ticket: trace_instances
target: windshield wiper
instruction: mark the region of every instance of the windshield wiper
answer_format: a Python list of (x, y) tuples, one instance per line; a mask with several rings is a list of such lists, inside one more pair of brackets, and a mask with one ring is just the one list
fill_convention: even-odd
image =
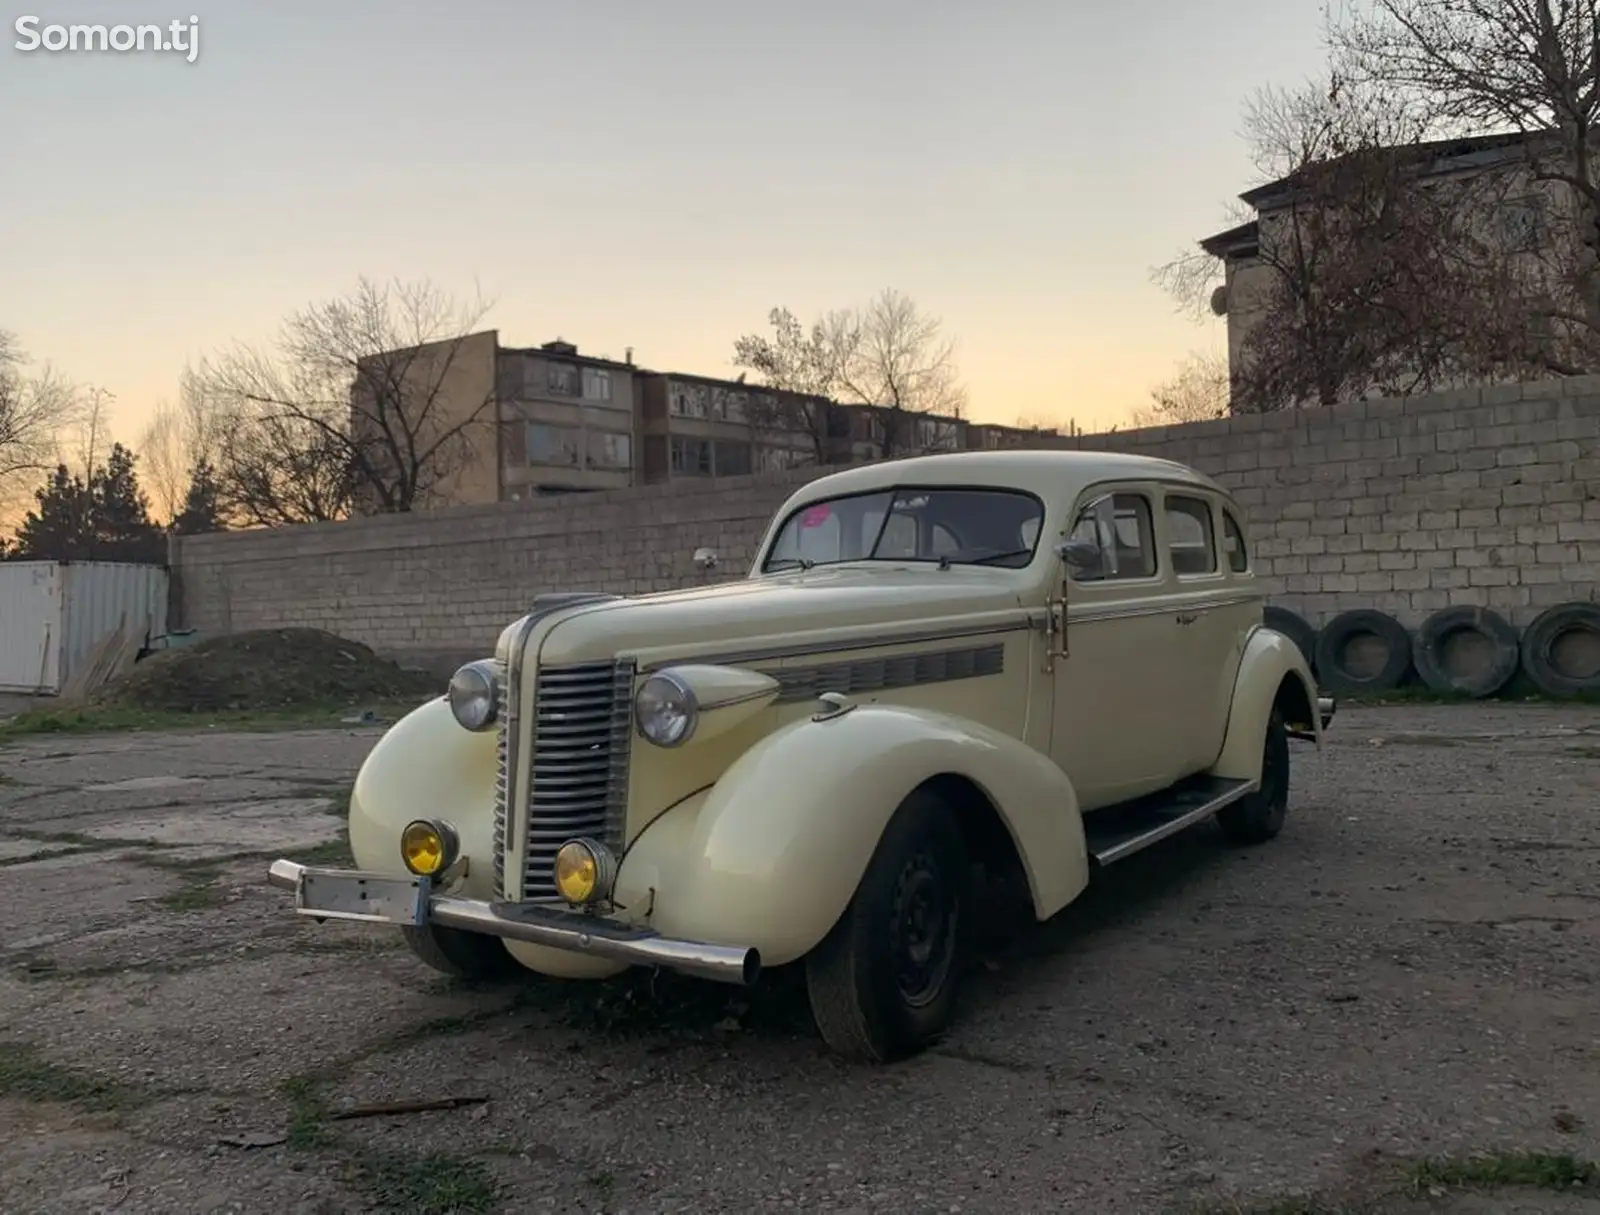
[(995, 553), (963, 562), (960, 564), (982, 565), (1023, 556), (1029, 556), (1034, 552), (1031, 548)]
[(813, 559), (798, 557), (776, 559), (768, 563), (766, 567), (768, 572), (793, 566), (797, 566), (803, 570), (811, 570), (816, 563)]

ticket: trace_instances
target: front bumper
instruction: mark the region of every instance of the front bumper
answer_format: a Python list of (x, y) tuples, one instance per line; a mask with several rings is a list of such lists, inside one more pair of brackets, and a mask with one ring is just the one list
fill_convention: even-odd
[(418, 927), (430, 924), (595, 956), (634, 965), (659, 966), (714, 981), (749, 986), (755, 983), (762, 967), (757, 949), (672, 939), (651, 930), (619, 923), (589, 914), (540, 905), (491, 902), (435, 892), (428, 878), (306, 866), (281, 858), (269, 867), (269, 884), (295, 893), (295, 912), (321, 920), (334, 919)]

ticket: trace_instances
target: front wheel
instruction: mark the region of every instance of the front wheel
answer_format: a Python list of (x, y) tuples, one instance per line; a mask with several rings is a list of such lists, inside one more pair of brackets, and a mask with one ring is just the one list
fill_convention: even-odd
[(847, 909), (825, 939), (805, 959), (809, 1003), (822, 1038), (835, 1053), (878, 1064), (917, 1053), (939, 1038), (951, 1019), (965, 965), (965, 932), (972, 878), (960, 831), (949, 805), (921, 791), (907, 799), (892, 818)]
[(1274, 708), (1265, 735), (1261, 783), (1254, 792), (1220, 810), (1215, 817), (1225, 836), (1232, 842), (1243, 844), (1258, 844), (1274, 838), (1281, 831), (1286, 814), (1290, 780), (1290, 756), (1287, 731), (1281, 711)]

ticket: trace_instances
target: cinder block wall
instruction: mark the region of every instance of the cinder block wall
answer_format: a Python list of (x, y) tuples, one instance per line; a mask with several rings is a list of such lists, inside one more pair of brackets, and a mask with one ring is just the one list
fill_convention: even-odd
[[(1596, 599), (1600, 583), (1600, 377), (1586, 377), (1163, 428), (1063, 439), (1054, 445), (1157, 455), (1189, 463), (1229, 486), (1244, 507), (1273, 599), (1319, 623), (1342, 609), (1376, 606), (1413, 625), (1433, 610), (1455, 604), (1487, 604), (1521, 625), (1555, 602)], [(294, 624), (321, 627), (365, 642), (384, 653), (441, 666), (484, 650), (538, 591), (580, 589), (641, 593), (741, 575), (773, 510), (814, 472), (802, 471), (774, 478), (740, 478), (283, 529), (174, 539), (171, 560), (183, 626), (215, 632)], [(702, 544), (717, 548), (723, 563), (714, 576), (695, 571), (691, 553)]]

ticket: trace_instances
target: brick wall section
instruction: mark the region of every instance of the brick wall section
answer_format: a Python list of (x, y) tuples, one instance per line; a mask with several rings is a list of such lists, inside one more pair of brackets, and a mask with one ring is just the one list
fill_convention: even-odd
[[(1600, 596), (1600, 379), (1587, 377), (1121, 433), (1057, 438), (1049, 446), (1127, 451), (1176, 459), (1212, 475), (1234, 492), (1247, 513), (1258, 560), (1275, 600), (1318, 622), (1345, 608), (1378, 607), (1413, 625), (1431, 611), (1453, 604), (1487, 604), (1521, 625), (1551, 604)], [(174, 539), (171, 558), (183, 625), (213, 632), (296, 624), (320, 627), (367, 642), (384, 653), (443, 663), (483, 650), (540, 590), (591, 589), (636, 594), (742, 575), (774, 509), (815, 471), (672, 485), (276, 530)], [(712, 576), (693, 569), (692, 552), (702, 544), (718, 550), (722, 567)]]

